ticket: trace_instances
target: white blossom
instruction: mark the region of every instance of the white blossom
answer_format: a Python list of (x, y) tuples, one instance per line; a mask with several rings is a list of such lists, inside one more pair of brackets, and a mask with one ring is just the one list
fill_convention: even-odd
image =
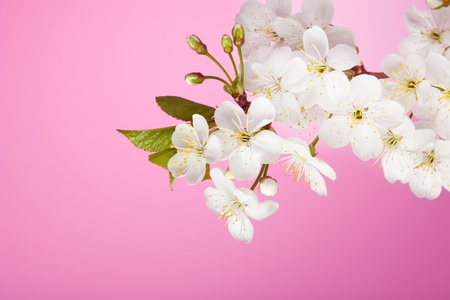
[(260, 46), (270, 46), (273, 44), (280, 44), (282, 39), (275, 31), (273, 27), (273, 23), (277, 17), (285, 17), (291, 14), (291, 0), (267, 0), (265, 5), (255, 0), (249, 0), (242, 5), (240, 11), (235, 18), (236, 23), (242, 24), (244, 26), (245, 34), (245, 42), (242, 48), (242, 50), (245, 57)]
[(432, 53), (426, 58), (427, 66), (427, 77), (432, 86), (435, 87), (433, 96), (427, 106), (418, 108), (414, 110), (414, 115), (422, 119), (429, 120), (435, 123), (438, 134), (443, 138), (449, 140), (450, 138), (450, 61), (441, 55)]
[(411, 119), (405, 116), (403, 123), (399, 126), (388, 131), (382, 138), (384, 148), (380, 157), (385, 177), (391, 184), (398, 180), (403, 183), (407, 183), (412, 175), (414, 168), (414, 162), (417, 156), (417, 153), (420, 153), (426, 149), (431, 147), (436, 139), (436, 134), (434, 131), (427, 129), (416, 129)]
[(347, 45), (343, 44), (338, 45), (330, 49), (328, 39), (324, 31), (319, 26), (313, 26), (313, 27), (305, 31), (303, 41), (304, 39), (304, 51), (299, 55), (306, 63), (309, 74), (309, 83), (308, 88), (302, 93), (306, 94), (302, 97), (318, 100), (318, 104), (323, 108), (322, 104), (320, 103), (328, 101), (327, 96), (328, 92), (324, 83), (327, 79), (328, 74), (332, 71), (345, 71), (361, 63), (355, 49)]
[(295, 97), (296, 93), (303, 91), (307, 85), (307, 76), (306, 66), (303, 60), (298, 57), (294, 57), (290, 47), (284, 47), (273, 49), (266, 47), (261, 47), (252, 53), (249, 57), (249, 61), (247, 65), (250, 67), (252, 72), (247, 72), (246, 81), (248, 90), (256, 95), (261, 95), (266, 97), (274, 104), (276, 111), (276, 121), (292, 124), (293, 120), (296, 121), (300, 116), (300, 111)]
[(332, 72), (328, 82), (332, 90), (330, 94), (330, 101), (324, 105), (324, 109), (333, 114), (332, 117), (324, 121), (320, 129), (320, 140), (332, 148), (341, 148), (351, 143), (354, 154), (362, 160), (366, 160), (377, 157), (383, 149), (383, 144), (381, 137), (388, 129), (396, 127), (401, 124), (404, 118), (404, 110), (399, 103), (391, 101), (379, 101), (381, 94), (381, 85), (377, 79), (373, 76), (367, 75), (358, 75), (349, 82), (345, 75), (340, 72)]
[(326, 183), (321, 174), (333, 180), (336, 180), (336, 175), (333, 169), (325, 162), (311, 155), (309, 147), (305, 142), (297, 138), (289, 138), (284, 141), (284, 146), (283, 153), (288, 155), (279, 160), (284, 161), (283, 166), (285, 169), (285, 174), (294, 176), (294, 182), (299, 182), (304, 175), (305, 182), (310, 186), (310, 188), (319, 195), (327, 195)]
[(236, 188), (231, 180), (227, 179), (220, 169), (214, 168), (210, 173), (216, 188), (208, 187), (204, 193), (207, 199), (206, 204), (210, 210), (219, 215), (222, 219), (227, 218), (226, 223), (230, 233), (235, 239), (248, 243), (252, 241), (254, 234), (254, 229), (249, 217), (255, 220), (262, 220), (274, 214), (279, 209), (279, 204), (271, 199), (260, 203), (257, 195), (251, 190), (247, 188)]
[(242, 108), (228, 101), (223, 103), (215, 112), (215, 119), (218, 129), (214, 134), (219, 137), (222, 143), (223, 149), (222, 159), (228, 159), (231, 174), (238, 180), (250, 180), (255, 179), (259, 171), (261, 163), (266, 164), (274, 162), (279, 156), (282, 149), (281, 140), (273, 131), (262, 129), (267, 125), (273, 121), (275, 117), (275, 108), (267, 98), (261, 97), (255, 99), (251, 104), (247, 114), (245, 114)]
[(409, 185), (412, 191), (417, 197), (430, 199), (431, 200), (435, 199), (440, 195), (443, 186), (446, 190), (450, 191), (450, 141), (436, 140), (434, 148), (427, 151), (421, 155), (416, 159), (416, 166), (409, 182)]
[(410, 54), (416, 54), (425, 57), (430, 53), (434, 53), (443, 54), (445, 49), (450, 46), (450, 32), (448, 26), (448, 22), (450, 18), (450, 7), (442, 8), (438, 10), (433, 10), (431, 14), (428, 11), (420, 10), (413, 6), (412, 6), (405, 12), (403, 20), (410, 34), (402, 40), (399, 46), (400, 54), (405, 57)]
[(430, 102), (433, 92), (430, 84), (426, 79), (426, 66), (425, 59), (418, 55), (412, 54), (408, 55), (406, 59), (398, 55), (390, 54), (383, 59), (382, 64), (382, 71), (389, 76), (393, 80), (382, 80), (381, 82), (383, 89), (383, 98), (396, 101), (400, 103), (404, 107), (406, 111), (410, 111), (414, 106), (425, 106)]
[(216, 162), (219, 158), (222, 152), (222, 148), (220, 140), (214, 136), (209, 136), (209, 130), (208, 125), (204, 117), (194, 113), (192, 124), (181, 124), (177, 125), (172, 136), (172, 144), (177, 149), (177, 153), (168, 161), (168, 168), (176, 179), (185, 176), (187, 185), (194, 185), (200, 182), (204, 177), (206, 169), (206, 163), (210, 164)]

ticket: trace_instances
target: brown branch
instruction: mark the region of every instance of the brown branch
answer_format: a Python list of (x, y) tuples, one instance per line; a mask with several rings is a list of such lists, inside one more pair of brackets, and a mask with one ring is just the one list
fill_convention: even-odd
[(351, 69), (354, 73), (354, 76), (357, 76), (362, 74), (366, 74), (374, 76), (379, 79), (388, 78), (388, 76), (382, 72), (368, 72), (365, 68), (362, 62), (361, 65), (356, 66)]

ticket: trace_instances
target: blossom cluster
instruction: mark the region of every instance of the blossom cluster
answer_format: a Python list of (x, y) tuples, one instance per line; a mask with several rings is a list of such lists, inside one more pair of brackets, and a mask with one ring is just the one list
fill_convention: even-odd
[[(210, 177), (215, 187), (209, 187), (204, 191), (207, 208), (225, 220), (230, 233), (235, 239), (248, 243), (252, 240), (254, 232), (250, 218), (261, 221), (275, 213), (280, 205), (273, 200), (260, 201), (254, 190), (258, 187), (261, 194), (268, 197), (274, 196), (278, 190), (277, 180), (267, 175), (271, 164), (278, 164), (284, 167), (285, 173), (293, 177), (294, 182), (305, 181), (311, 189), (321, 196), (327, 196), (326, 178), (336, 180), (336, 174), (330, 165), (317, 156), (315, 146), (319, 141), (331, 148), (341, 148), (349, 145), (356, 156), (364, 161), (373, 159), (380, 163), (385, 177), (390, 183), (400, 182), (408, 185), (413, 193), (419, 198), (436, 199), (441, 193), (443, 188), (450, 192), (450, 32), (449, 24), (450, 12), (447, 1), (426, 1), (433, 11), (422, 10), (412, 7), (404, 13), (404, 22), (409, 33), (399, 44), (399, 54), (388, 54), (381, 63), (382, 73), (367, 72), (358, 54), (353, 32), (348, 28), (331, 25), (334, 9), (332, 0), (303, 0), (300, 13), (291, 13), (291, 0), (268, 0), (264, 3), (250, 0), (243, 4), (235, 20), (232, 36), (223, 35), (222, 47), (233, 63), (234, 77), (208, 52), (206, 45), (195, 35), (187, 36), (188, 46), (199, 54), (210, 58), (224, 71), (225, 79), (196, 73), (187, 74), (185, 80), (194, 86), (210, 79), (223, 81), (225, 90), (234, 101), (226, 101), (209, 113), (192, 113), (188, 122), (177, 125), (170, 137), (171, 150), (167, 161), (161, 165), (169, 170), (172, 178), (185, 177), (187, 185), (195, 185)], [(310, 143), (299, 138), (299, 132), (306, 130), (311, 126), (318, 128), (318, 136)], [(282, 137), (276, 131), (277, 122), (292, 129), (292, 137)], [(252, 181), (250, 188), (236, 188), (236, 181)], [(233, 55), (234, 46), (238, 50), (239, 64), (235, 63)], [(226, 164), (225, 170), (215, 167), (217, 163)]]

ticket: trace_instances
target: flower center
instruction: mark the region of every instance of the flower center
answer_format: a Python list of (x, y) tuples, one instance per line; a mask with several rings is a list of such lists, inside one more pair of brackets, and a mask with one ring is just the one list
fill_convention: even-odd
[(361, 120), (364, 118), (363, 114), (363, 110), (358, 109), (357, 111), (356, 109), (356, 111), (352, 113), (352, 116), (354, 120)]
[(435, 154), (434, 150), (431, 151), (426, 153), (425, 152), (425, 157), (424, 161), (416, 168), (424, 167), (425, 166), (434, 169), (438, 164), (438, 159)]
[(246, 131), (242, 131), (237, 133), (237, 137), (238, 141), (240, 141), (242, 145), (250, 146), (251, 142), (251, 140), (253, 136), (252, 134)]
[(431, 32), (428, 36), (431, 40), (433, 40), (434, 43), (441, 43), (441, 39), (442, 31), (438, 29), (435, 29), (435, 30)]
[(239, 202), (241, 201), (235, 196), (231, 199), (231, 203), (227, 204), (224, 205), (219, 213), (219, 216), (223, 219), (226, 217), (239, 216), (246, 206), (246, 204)]
[(398, 136), (394, 135), (389, 129), (388, 135), (384, 137), (383, 138), (384, 145), (389, 148), (398, 148), (398, 146), (403, 137), (402, 136)]

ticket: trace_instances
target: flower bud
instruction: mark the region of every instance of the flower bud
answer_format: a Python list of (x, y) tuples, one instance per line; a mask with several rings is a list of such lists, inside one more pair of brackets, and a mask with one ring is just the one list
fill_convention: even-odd
[(204, 75), (200, 73), (190, 73), (186, 75), (185, 78), (186, 83), (193, 86), (203, 83), (205, 79)]
[(448, 7), (450, 4), (450, 0), (426, 0), (426, 5), (432, 9), (439, 9), (443, 7)]
[(242, 46), (244, 43), (245, 39), (245, 35), (243, 26), (240, 24), (235, 24), (232, 30), (232, 34), (235, 46)]
[(259, 185), (259, 189), (262, 194), (269, 197), (274, 196), (278, 191), (278, 186), (277, 181), (273, 178), (268, 176), (261, 179)]
[(224, 85), (223, 87), (224, 91), (230, 95), (234, 94), (234, 92), (233, 88), (228, 85)]
[(206, 54), (207, 52), (207, 48), (205, 44), (195, 35), (188, 35), (187, 38), (187, 42), (190, 48), (196, 52), (198, 54)]
[(221, 43), (225, 53), (231, 53), (233, 50), (233, 42), (230, 36), (225, 34), (222, 38)]

